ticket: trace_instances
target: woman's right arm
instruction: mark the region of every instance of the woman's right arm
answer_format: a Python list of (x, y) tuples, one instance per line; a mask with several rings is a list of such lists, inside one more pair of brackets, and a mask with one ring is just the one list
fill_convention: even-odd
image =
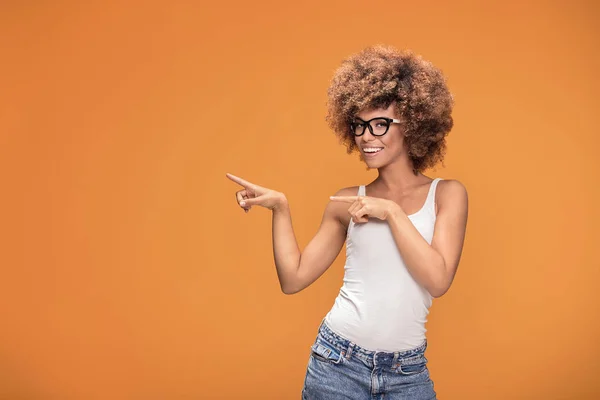
[(286, 294), (294, 294), (306, 288), (320, 277), (332, 264), (342, 249), (346, 236), (346, 229), (338, 217), (343, 205), (333, 202), (329, 202), (326, 208), (319, 228), (316, 234), (306, 247), (302, 253), (299, 248), (293, 229), (289, 204), (283, 195), (280, 201), (273, 209), (272, 226), (274, 258), (281, 289)]
[[(261, 206), (270, 209), (273, 213), (272, 229), (274, 258), (281, 289), (285, 294), (293, 294), (302, 290), (311, 284), (327, 270), (337, 257), (345, 241), (346, 235), (346, 228), (343, 224), (340, 216), (348, 212), (347, 204), (336, 202), (329, 202), (326, 208), (318, 231), (302, 253), (300, 250), (293, 229), (289, 204), (284, 194), (249, 182), (231, 174), (227, 174), (228, 178), (245, 188), (236, 193), (236, 201), (247, 213), (253, 205)], [(342, 196), (350, 195), (356, 191), (347, 187), (334, 195)]]

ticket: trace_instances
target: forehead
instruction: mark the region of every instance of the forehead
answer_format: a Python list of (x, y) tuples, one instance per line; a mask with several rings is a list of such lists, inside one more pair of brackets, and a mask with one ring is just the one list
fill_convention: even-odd
[(382, 117), (397, 118), (395, 107), (395, 103), (391, 103), (389, 107), (385, 108), (381, 107), (369, 107), (364, 109), (360, 111), (355, 115), (363, 120), (368, 120), (377, 117)]

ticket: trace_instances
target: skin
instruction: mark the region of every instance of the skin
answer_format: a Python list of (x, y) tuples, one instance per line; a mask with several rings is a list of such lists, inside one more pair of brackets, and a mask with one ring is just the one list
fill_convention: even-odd
[[(443, 180), (438, 183), (436, 194), (436, 221), (431, 245), (427, 243), (411, 222), (408, 216), (418, 211), (424, 204), (432, 179), (420, 173), (415, 175), (406, 149), (402, 124), (392, 124), (384, 136), (373, 136), (367, 128), (363, 135), (355, 139), (365, 161), (370, 168), (378, 170), (378, 177), (366, 187), (366, 196), (357, 196), (358, 186), (344, 188), (335, 193), (326, 207), (319, 230), (301, 253), (294, 234), (288, 201), (283, 193), (262, 187), (230, 174), (226, 176), (244, 188), (235, 194), (238, 203), (247, 213), (254, 204), (272, 210), (273, 253), (282, 293), (291, 294), (299, 292), (317, 280), (331, 265), (340, 253), (346, 238), (347, 229), (351, 219), (357, 224), (367, 223), (371, 217), (388, 222), (397, 246), (412, 277), (435, 297), (439, 297), (446, 293), (450, 287), (458, 267), (465, 237), (468, 211), (468, 198), (466, 188), (458, 180)], [(389, 107), (363, 110), (356, 116), (366, 121), (376, 117), (400, 118), (393, 102)], [(374, 157), (367, 156), (364, 152), (365, 147), (379, 147), (384, 149)]]

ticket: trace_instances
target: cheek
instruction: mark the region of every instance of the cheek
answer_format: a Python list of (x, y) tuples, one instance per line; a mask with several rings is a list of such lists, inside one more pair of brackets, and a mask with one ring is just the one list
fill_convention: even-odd
[(386, 146), (395, 151), (400, 151), (404, 150), (405, 146), (405, 144), (402, 137), (395, 137), (393, 138), (388, 138), (388, 140), (383, 144)]
[(399, 156), (406, 152), (404, 148), (402, 143), (401, 143), (393, 142), (395, 143), (390, 143), (386, 144), (387, 156), (394, 158)]
[(393, 140), (385, 140), (387, 141), (382, 141), (382, 143), (389, 152), (396, 152), (399, 148), (399, 143)]

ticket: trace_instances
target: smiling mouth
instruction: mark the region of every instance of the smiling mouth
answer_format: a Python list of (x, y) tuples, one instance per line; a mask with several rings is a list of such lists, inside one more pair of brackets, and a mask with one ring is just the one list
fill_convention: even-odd
[(365, 157), (372, 157), (380, 153), (384, 149), (382, 148), (366, 148), (368, 149), (363, 149), (363, 154), (364, 152)]

